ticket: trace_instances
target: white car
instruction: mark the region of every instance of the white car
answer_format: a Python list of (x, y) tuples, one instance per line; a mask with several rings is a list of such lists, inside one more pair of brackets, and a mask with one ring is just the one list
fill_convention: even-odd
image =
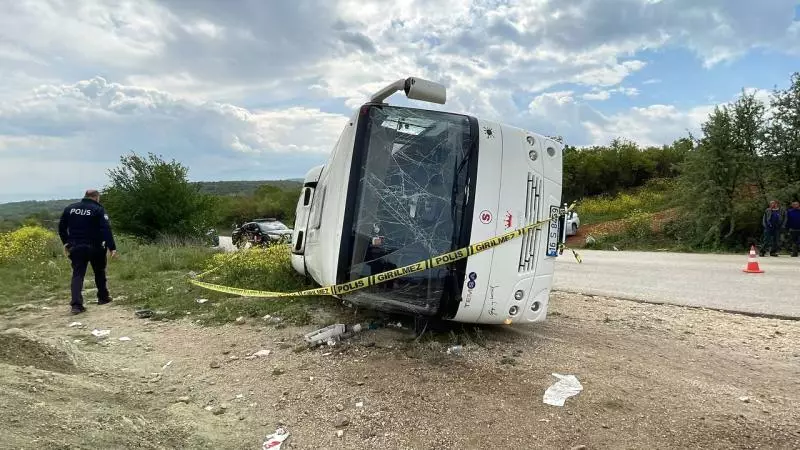
[(580, 226), (580, 220), (578, 215), (576, 211), (571, 211), (569, 215), (566, 218), (566, 235), (569, 236), (576, 235)]

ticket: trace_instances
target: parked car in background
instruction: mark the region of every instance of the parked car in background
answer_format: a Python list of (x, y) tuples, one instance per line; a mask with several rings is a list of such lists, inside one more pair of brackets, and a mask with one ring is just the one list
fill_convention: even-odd
[(580, 226), (580, 220), (577, 211), (571, 211), (566, 217), (566, 235), (569, 236), (576, 235)]
[(293, 230), (289, 228), (284, 224), (276, 219), (272, 218), (264, 218), (245, 223), (235, 228), (232, 233), (232, 244), (239, 248), (244, 248), (249, 244), (252, 246), (268, 246), (276, 244), (290, 244)]

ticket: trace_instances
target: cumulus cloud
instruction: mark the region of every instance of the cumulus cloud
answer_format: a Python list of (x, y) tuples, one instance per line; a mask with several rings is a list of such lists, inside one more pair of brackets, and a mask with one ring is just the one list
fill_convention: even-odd
[[(410, 75), (437, 80), (448, 86), (448, 109), (470, 113), (551, 134), (562, 134), (575, 144), (598, 143), (619, 133), (649, 143), (662, 143), (692, 127), (707, 108), (640, 104), (633, 109), (607, 111), (605, 107), (614, 96), (636, 97), (640, 90), (629, 86), (629, 78), (648, 69), (654, 50), (687, 49), (708, 67), (735, 60), (753, 49), (769, 49), (792, 55), (800, 54), (800, 25), (792, 20), (794, 0), (729, 1), (725, 0), (531, 0), (519, 3), (500, 0), (410, 0), (402, 2), (303, 0), (284, 2), (193, 0), (30, 0), (5, 4), (0, 22), (0, 155), (3, 159), (3, 189), (12, 172), (39, 176), (43, 167), (25, 169), (37, 160), (60, 161), (75, 171), (112, 166), (124, 150), (155, 151), (189, 162), (192, 176), (212, 179), (245, 177), (262, 178), (302, 175), (309, 166), (324, 161), (350, 111), (387, 82)], [(659, 81), (649, 78), (639, 89)], [(54, 174), (48, 185), (61, 183)], [(400, 104), (414, 103), (394, 98)]]

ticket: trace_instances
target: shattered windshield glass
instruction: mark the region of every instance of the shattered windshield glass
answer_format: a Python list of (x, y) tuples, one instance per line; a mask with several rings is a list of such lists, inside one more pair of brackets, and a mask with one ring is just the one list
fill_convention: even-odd
[[(348, 280), (376, 274), (417, 262), (458, 248), (467, 195), (468, 166), (473, 145), (472, 128), (468, 117), (449, 113), (383, 106), (372, 106), (369, 111), (363, 147), (361, 151), (361, 162), (350, 245), (346, 247), (351, 253)], [(453, 267), (442, 266), (413, 274), (353, 293), (347, 297), (352, 301), (409, 309), (428, 315), (436, 313), (449, 283), (453, 292)]]

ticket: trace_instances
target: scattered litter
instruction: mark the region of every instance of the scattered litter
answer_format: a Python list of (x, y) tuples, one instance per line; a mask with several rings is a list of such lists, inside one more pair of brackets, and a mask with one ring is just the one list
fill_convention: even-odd
[(153, 310), (148, 309), (141, 309), (135, 311), (135, 316), (138, 318), (148, 318), (152, 317), (154, 314)]
[(336, 436), (340, 438), (343, 437), (344, 433), (344, 431), (342, 430), (337, 430), (336, 432)]
[(237, 399), (241, 399), (244, 398), (244, 395), (242, 394), (238, 394), (234, 397)]
[(79, 327), (83, 325), (81, 322), (73, 322), (69, 324), (68, 327)]
[(241, 316), (239, 317), (236, 318), (235, 323), (238, 325), (242, 325), (246, 323), (246, 321), (245, 317)]
[(550, 421), (549, 419), (543, 418), (544, 419), (539, 419), (539, 422), (549, 423)]
[(747, 396), (741, 396), (743, 397), (739, 397), (739, 400), (745, 403), (749, 403), (751, 402), (751, 398)]
[(358, 408), (363, 408), (364, 405), (363, 402), (358, 402), (354, 405)]
[(40, 308), (43, 310), (49, 310), (53, 309), (51, 307), (43, 306)]
[(123, 336), (119, 338), (119, 341), (129, 341), (133, 340), (131, 338), (126, 336)]
[(278, 428), (275, 432), (267, 436), (266, 436), (265, 440), (262, 445), (262, 450), (280, 450), (283, 443), (285, 441), (289, 438), (290, 434), (283, 428)]
[(204, 409), (208, 411), (212, 411), (214, 408), (213, 406), (209, 405), (204, 408)]
[(356, 324), (349, 326), (340, 323), (328, 326), (306, 334), (304, 336), (305, 341), (311, 345), (316, 346), (325, 343), (329, 346), (335, 346), (340, 339), (350, 337), (366, 328), (360, 324)]
[(463, 346), (459, 345), (455, 345), (447, 349), (447, 354), (460, 355), (461, 355), (463, 348)]
[(172, 363), (173, 361), (171, 360), (169, 361), (163, 366), (162, 367), (162, 371), (169, 367)]
[(564, 375), (553, 373), (552, 375), (560, 380), (549, 387), (545, 392), (543, 398), (543, 403), (554, 406), (564, 406), (566, 399), (580, 393), (583, 389), (583, 387), (577, 378), (573, 375)]
[(329, 356), (333, 353), (331, 352), (327, 352), (322, 354), (323, 357)]
[(81, 343), (82, 341), (82, 339), (77, 339), (73, 340), (73, 343)]
[(111, 332), (110, 330), (105, 330), (95, 329), (90, 333), (94, 336), (101, 339), (109, 336)]
[(344, 324), (334, 324), (309, 333), (305, 334), (304, 338), (310, 345), (317, 345), (344, 334), (346, 328)]
[(252, 356), (259, 357), (266, 357), (270, 355), (271, 351), (271, 350), (266, 349), (262, 349), (252, 354)]
[(209, 301), (209, 300), (204, 298), (201, 298), (196, 300), (196, 302), (199, 304), (203, 304)]
[(177, 402), (179, 403), (183, 403), (188, 404), (190, 401), (190, 397), (188, 396), (182, 396), (177, 398)]
[(166, 288), (166, 292), (169, 292), (173, 290), (175, 288), (172, 286), (170, 286)]

